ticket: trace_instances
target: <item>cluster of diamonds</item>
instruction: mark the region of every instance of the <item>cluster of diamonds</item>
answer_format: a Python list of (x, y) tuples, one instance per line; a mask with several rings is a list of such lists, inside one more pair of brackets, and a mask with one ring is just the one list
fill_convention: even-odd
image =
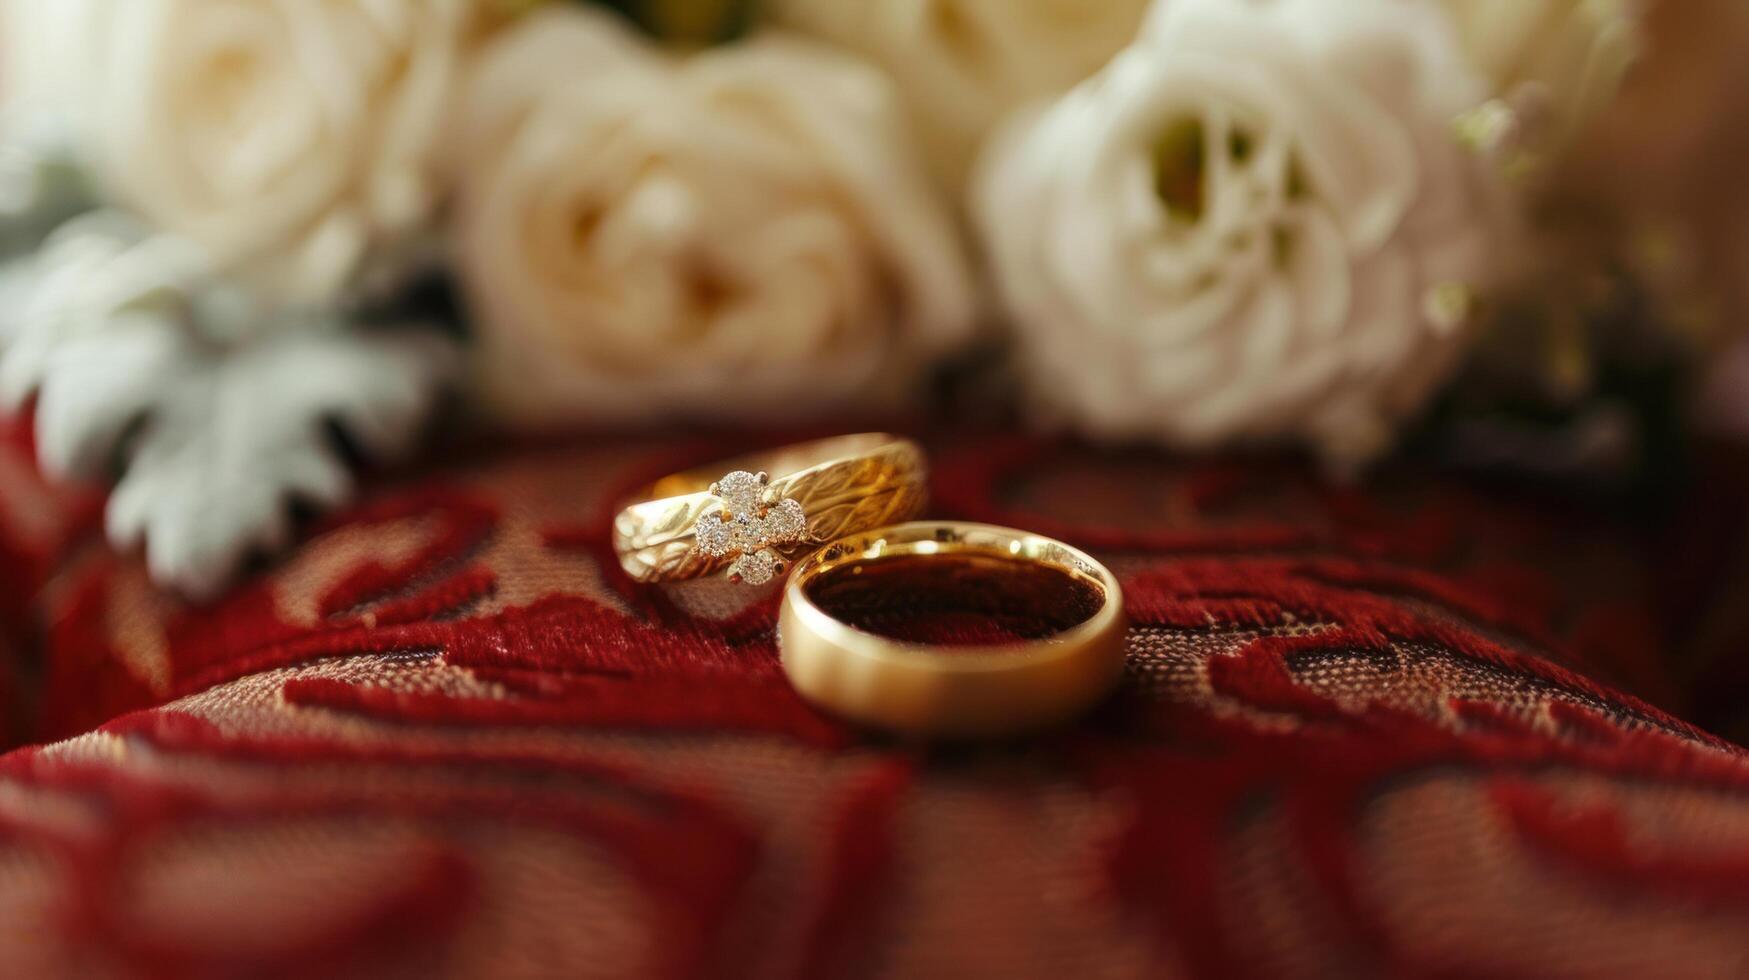
[(723, 501), (723, 512), (702, 516), (695, 528), (697, 548), (704, 554), (714, 558), (734, 558), (728, 573), (732, 581), (756, 585), (765, 584), (784, 572), (785, 562), (773, 548), (800, 541), (806, 529), (806, 516), (801, 505), (793, 499), (778, 497), (770, 487), (769, 474), (737, 471), (726, 475), (710, 486), (709, 492)]

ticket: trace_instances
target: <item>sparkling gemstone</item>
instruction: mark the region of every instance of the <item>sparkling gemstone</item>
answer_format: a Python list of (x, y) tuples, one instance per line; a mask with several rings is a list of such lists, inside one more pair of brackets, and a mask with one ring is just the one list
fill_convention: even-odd
[(731, 574), (738, 576), (742, 583), (753, 585), (762, 585), (769, 582), (777, 575), (780, 565), (780, 560), (776, 554), (769, 550), (760, 550), (741, 555), (730, 568)]
[(762, 520), (750, 513), (739, 513), (728, 521), (731, 531), (731, 548), (736, 551), (745, 552), (756, 550), (764, 545), (765, 531)]
[(717, 514), (709, 514), (697, 521), (695, 532), (697, 545), (700, 551), (711, 557), (724, 557), (735, 549), (735, 530), (732, 524)]
[(773, 543), (788, 544), (799, 540), (805, 530), (806, 516), (800, 503), (792, 499), (785, 498), (772, 507), (764, 517), (764, 531), (766, 540)]
[(721, 499), (732, 513), (739, 515), (753, 514), (759, 509), (765, 484), (756, 474), (744, 471), (735, 471), (724, 476), (716, 482), (715, 495)]
[(697, 549), (712, 558), (735, 559), (729, 570), (739, 581), (754, 584), (769, 582), (784, 568), (784, 560), (770, 547), (795, 543), (806, 535), (806, 515), (801, 503), (787, 498), (772, 501), (768, 496), (770, 480), (765, 474), (737, 471), (726, 474), (713, 485), (710, 491), (724, 504), (722, 512), (700, 518), (696, 530)]

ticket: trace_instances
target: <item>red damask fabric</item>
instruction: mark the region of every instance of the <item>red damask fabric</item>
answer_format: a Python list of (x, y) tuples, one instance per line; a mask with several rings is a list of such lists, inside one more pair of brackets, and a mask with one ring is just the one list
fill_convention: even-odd
[(626, 581), (608, 555), (606, 526), (618, 497), (654, 476), (740, 447), (605, 437), (476, 453), (382, 487), (218, 604), (189, 608), (151, 589), (138, 561), (100, 546), (95, 500), (40, 484), (21, 437), (0, 443), (0, 635), (21, 747), (0, 758), (0, 963), (15, 976), (825, 977), (1749, 976), (1749, 756), (1683, 720), (1652, 565), (1629, 530), (1563, 501), (1529, 501), (1404, 474), (1358, 490), (1331, 490), (1294, 465), (1109, 455), (1009, 437), (935, 439), (934, 514), (1030, 527), (1096, 551), (1123, 579), (1133, 620), (1127, 676), (1114, 699), (1075, 728), (1009, 744), (924, 748), (850, 729), (800, 703), (781, 676), (772, 631), (777, 595), (703, 583), (652, 591)]

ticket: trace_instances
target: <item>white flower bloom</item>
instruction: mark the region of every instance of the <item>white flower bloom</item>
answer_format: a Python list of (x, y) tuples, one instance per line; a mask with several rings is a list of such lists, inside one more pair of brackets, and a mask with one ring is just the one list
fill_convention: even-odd
[(91, 74), (92, 23), (94, 16), (104, 11), (105, 0), (0, 0), (0, 102), (4, 102), (8, 117), (53, 115), (58, 123), (68, 123), (84, 102), (84, 91)]
[(1174, 0), (1151, 22), (1144, 37), (1101, 73), (1040, 114), (1018, 121), (990, 148), (975, 190), (978, 218), (1001, 292), (1020, 331), (1021, 358), (1038, 402), (1047, 412), (1099, 437), (1150, 438), (1187, 448), (1263, 440), (1308, 442), (1335, 462), (1356, 463), (1386, 448), (1395, 426), (1424, 402), (1463, 347), (1469, 298), (1489, 281), (1497, 256), (1487, 170), (1455, 143), (1451, 120), (1478, 101), (1483, 86), (1466, 69), (1438, 10), (1386, 0), (1280, 0), (1269, 4)]
[(969, 276), (950, 221), (906, 147), (894, 98), (880, 75), (828, 50), (771, 36), (677, 60), (656, 52), (606, 14), (566, 5), (535, 13), (487, 47), (468, 85), (453, 161), (459, 169), (458, 262), (475, 311), (482, 387), (487, 401), (512, 421), (535, 423), (694, 414), (709, 417), (745, 417), (815, 410), (900, 390), (924, 362), (965, 338), (973, 310)]
[(1443, 0), (1472, 63), (1492, 82), (1495, 93), (1509, 102), (1550, 115), (1548, 136), (1561, 140), (1577, 131), (1609, 105), (1640, 48), (1640, 0)]
[(62, 7), (42, 43), (55, 46), (37, 61), (79, 67), (77, 119), (95, 170), (111, 195), (164, 231), (193, 241), (275, 301), (319, 306), (331, 302), (357, 275), (368, 254), (382, 254), (419, 228), (436, 203), (434, 150), (472, 16), (470, 0), (236, 0), (221, 4), (190, 0), (86, 0), (73, 4), (39, 2), (35, 8)]
[(769, 0), (769, 18), (858, 51), (887, 68), (901, 88), (938, 175), (957, 186), (985, 135), (1010, 109), (1038, 98), (1059, 94), (1095, 72), (1133, 39), (1149, 0)]

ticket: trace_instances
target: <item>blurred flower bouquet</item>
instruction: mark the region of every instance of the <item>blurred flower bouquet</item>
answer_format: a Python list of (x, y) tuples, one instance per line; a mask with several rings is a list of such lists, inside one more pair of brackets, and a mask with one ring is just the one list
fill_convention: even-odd
[[(1555, 264), (1538, 224), (1553, 166), (1609, 106), (1643, 38), (1637, 9), (1597, 0), (846, 0), (535, 2), (503, 0), (6, 0), (0, 203), (8, 263), (0, 280), (0, 397), (33, 414), (41, 465), (56, 474), (115, 481), (106, 523), (117, 546), (143, 545), (155, 578), (197, 597), (221, 589), (249, 552), (285, 542), (293, 502), (332, 507), (350, 494), (356, 460), (407, 453), (447, 387), (499, 424), (527, 426), (697, 418), (754, 420), (912, 406), (930, 373), (968, 349), (999, 350), (1027, 417), (1098, 439), (1142, 440), (1185, 449), (1296, 443), (1349, 472), (1382, 455), (1474, 355), (1501, 302)], [(433, 281), (455, 282), (465, 316), (431, 315), (409, 299)]]

